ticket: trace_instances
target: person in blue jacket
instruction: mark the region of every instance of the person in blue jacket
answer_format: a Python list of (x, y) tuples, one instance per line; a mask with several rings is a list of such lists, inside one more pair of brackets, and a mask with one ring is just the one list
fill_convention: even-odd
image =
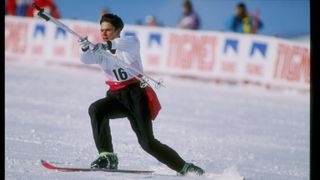
[(263, 24), (261, 20), (260, 21), (258, 12), (253, 16), (248, 12), (245, 4), (241, 2), (236, 6), (236, 12), (227, 23), (227, 27), (228, 31), (240, 33), (251, 34), (255, 34), (259, 31), (258, 30), (263, 28)]

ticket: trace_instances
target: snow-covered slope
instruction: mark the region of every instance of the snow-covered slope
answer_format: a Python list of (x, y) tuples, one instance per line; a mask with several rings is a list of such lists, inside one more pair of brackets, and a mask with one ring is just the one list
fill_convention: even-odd
[[(184, 177), (184, 179), (236, 180), (243, 176), (248, 180), (298, 180), (309, 179), (309, 95), (290, 92), (274, 92), (254, 87), (228, 86), (222, 85), (163, 77), (167, 88), (158, 89), (157, 93), (163, 107), (158, 117), (154, 122), (154, 134), (162, 142), (172, 147), (186, 160), (197, 164), (205, 169), (206, 175), (200, 178), (190, 177)], [(22, 65), (5, 63), (5, 179), (52, 179), (67, 180), (74, 179), (78, 180), (93, 179), (183, 179), (178, 177), (164, 176), (148, 176), (94, 172), (85, 172), (71, 173), (50, 171), (43, 168), (40, 164), (41, 158), (62, 166), (87, 167), (97, 156), (92, 134), (87, 107), (94, 101), (104, 96), (106, 88), (102, 73), (98, 71), (55, 67), (34, 67), (30, 65)], [(119, 168), (128, 169), (154, 170), (160, 174), (175, 175), (175, 172), (159, 162), (141, 149), (127, 119), (118, 119), (111, 121), (114, 148), (119, 157)]]

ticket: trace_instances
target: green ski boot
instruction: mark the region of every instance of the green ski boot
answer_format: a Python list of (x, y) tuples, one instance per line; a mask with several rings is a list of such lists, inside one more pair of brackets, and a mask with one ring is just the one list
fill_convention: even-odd
[(181, 171), (177, 174), (181, 176), (185, 176), (185, 175), (190, 173), (194, 173), (199, 176), (202, 176), (200, 175), (204, 174), (204, 170), (197, 166), (191, 163), (186, 163), (183, 167)]
[(107, 152), (103, 152), (101, 153), (100, 153), (98, 158), (94, 161), (91, 164), (91, 168), (94, 169), (117, 169), (118, 167), (118, 158), (116, 154), (114, 153)]

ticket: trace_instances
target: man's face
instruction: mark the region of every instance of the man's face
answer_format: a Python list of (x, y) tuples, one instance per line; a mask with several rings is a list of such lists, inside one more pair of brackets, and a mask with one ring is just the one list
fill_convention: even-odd
[(100, 26), (101, 26), (100, 33), (103, 40), (104, 41), (109, 41), (114, 39), (118, 37), (120, 37), (120, 29), (116, 30), (115, 29), (115, 28), (111, 23), (107, 22), (102, 22)]
[(236, 10), (236, 14), (235, 12), (236, 16), (242, 17), (244, 15), (245, 11), (242, 7), (237, 7)]
[(191, 12), (191, 8), (187, 6), (184, 6), (183, 9), (183, 13), (185, 14), (189, 14)]

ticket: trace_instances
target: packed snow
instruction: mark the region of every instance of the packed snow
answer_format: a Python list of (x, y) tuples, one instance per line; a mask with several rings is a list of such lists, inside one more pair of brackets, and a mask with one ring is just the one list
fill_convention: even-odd
[(98, 156), (94, 143), (88, 112), (89, 105), (94, 101), (103, 97), (107, 88), (104, 83), (103, 74), (98, 70), (81, 69), (72, 67), (28, 65), (6, 61), (5, 66), (5, 179), (30, 179), (35, 180), (52, 179), (67, 180), (74, 179), (79, 180), (96, 179), (153, 179), (157, 180), (182, 179), (240, 180), (243, 175), (246, 180), (309, 180), (310, 126), (310, 100), (309, 94), (287, 91), (268, 90), (261, 87), (221, 84), (155, 75), (156, 78), (163, 78), (166, 87), (156, 90), (162, 106), (160, 113), (154, 123), (154, 132), (157, 139), (173, 148), (187, 161), (198, 165), (206, 171), (205, 175), (201, 177), (189, 176), (177, 178), (176, 173), (145, 152), (140, 147), (127, 119), (118, 119), (110, 122), (113, 139), (114, 148), (119, 158), (119, 169), (155, 170), (156, 175), (143, 175), (97, 172), (60, 172), (48, 170), (41, 166), (40, 160), (43, 159), (60, 166), (71, 167), (87, 167)]

